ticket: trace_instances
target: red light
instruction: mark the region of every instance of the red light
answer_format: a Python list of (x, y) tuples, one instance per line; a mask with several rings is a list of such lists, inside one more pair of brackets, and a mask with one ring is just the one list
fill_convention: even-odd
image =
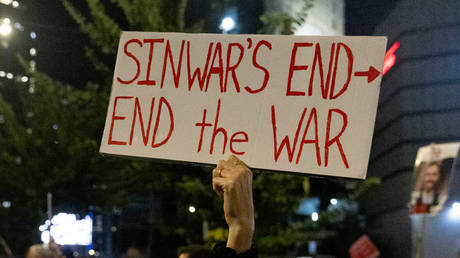
[(399, 42), (395, 42), (390, 49), (386, 52), (383, 67), (382, 76), (395, 65), (396, 61), (396, 57), (395, 52), (400, 46), (400, 44)]

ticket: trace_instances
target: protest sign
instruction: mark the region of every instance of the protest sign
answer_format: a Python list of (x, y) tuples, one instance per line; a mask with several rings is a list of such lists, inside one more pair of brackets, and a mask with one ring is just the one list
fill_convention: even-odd
[(349, 253), (351, 258), (376, 258), (380, 256), (380, 252), (379, 251), (368, 236), (365, 234), (355, 241), (349, 249)]
[(120, 40), (110, 101), (100, 149), (100, 153), (213, 164), (224, 156), (235, 155), (254, 168), (365, 179), (373, 131), (386, 44), (386, 37), (320, 37), (296, 36), (196, 34), (138, 32), (122, 32)]
[(411, 207), (410, 214), (427, 214), (436, 215), (442, 208), (448, 197), (449, 189), (449, 184), (454, 160), (457, 156), (460, 146), (460, 142), (451, 142), (453, 143), (433, 144), (421, 147), (418, 150), (414, 168), (413, 183), (410, 207)]

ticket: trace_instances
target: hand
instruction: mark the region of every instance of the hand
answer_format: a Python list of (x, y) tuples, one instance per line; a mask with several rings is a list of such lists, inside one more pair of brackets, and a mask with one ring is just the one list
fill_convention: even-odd
[(229, 238), (227, 242), (227, 246), (240, 253), (250, 249), (254, 228), (254, 213), (252, 193), (252, 173), (248, 167), (239, 159), (232, 155), (227, 161), (221, 160), (213, 171), (213, 188), (220, 197), (223, 197), (224, 205), (224, 212), (226, 221), (229, 227)]

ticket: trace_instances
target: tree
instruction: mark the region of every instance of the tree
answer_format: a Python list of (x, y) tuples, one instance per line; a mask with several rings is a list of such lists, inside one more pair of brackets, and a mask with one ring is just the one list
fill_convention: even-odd
[[(161, 163), (149, 160), (133, 160), (99, 155), (98, 149), (105, 119), (118, 40), (121, 30), (164, 31), (203, 31), (206, 27), (206, 21), (186, 22), (187, 0), (113, 0), (109, 1), (87, 0), (88, 12), (83, 12), (66, 0), (62, 0), (63, 5), (79, 25), (83, 36), (87, 37), (86, 55), (99, 75), (97, 81), (87, 83), (83, 89), (64, 84), (38, 71), (29, 74), (33, 81), (29, 87), (2, 87), (0, 98), (0, 152), (0, 193), (13, 203), (10, 210), (0, 210), (0, 220), (12, 222), (0, 225), (0, 233), (9, 232), (4, 237), (16, 254), (24, 253), (27, 246), (38, 239), (37, 226), (46, 219), (46, 192), (53, 192), (56, 213), (62, 210), (85, 214), (89, 205), (99, 207), (103, 213), (110, 214), (114, 207), (124, 207), (137, 198), (149, 209), (148, 217), (138, 224), (148, 228), (145, 247), (161, 257), (173, 256), (177, 246), (202, 241), (200, 230), (203, 220), (208, 220), (211, 229), (226, 227), (220, 203), (215, 196), (210, 185), (211, 177), (209, 168), (173, 163)], [(256, 173), (254, 183), (257, 231), (256, 239), (262, 239), (267, 236), (290, 228), (289, 220), (303, 195), (302, 186), (303, 177), (290, 175)], [(270, 247), (284, 252), (290, 247), (275, 240)], [(113, 18), (106, 11), (106, 7), (115, 8), (122, 13), (122, 17)], [(229, 3), (223, 0), (213, 5), (214, 11)], [(187, 212), (187, 207), (193, 204), (198, 211), (192, 215)]]
[(292, 35), (298, 27), (305, 23), (308, 15), (309, 10), (314, 6), (314, 0), (302, 0), (302, 9), (298, 12), (292, 15), (284, 11), (272, 11), (264, 13), (260, 18), (260, 19), (263, 24), (258, 33), (267, 34), (275, 34)]

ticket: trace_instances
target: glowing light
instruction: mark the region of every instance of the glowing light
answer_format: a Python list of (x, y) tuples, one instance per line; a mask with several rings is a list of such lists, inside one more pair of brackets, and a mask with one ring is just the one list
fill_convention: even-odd
[(337, 199), (333, 198), (331, 199), (330, 200), (330, 204), (333, 205), (337, 205), (338, 202)]
[(48, 231), (43, 231), (41, 234), (41, 241), (44, 243), (49, 243), (50, 239), (50, 232)]
[(27, 82), (29, 78), (26, 76), (22, 76), (21, 79), (22, 82)]
[(37, 50), (35, 48), (31, 48), (29, 51), (31, 56), (35, 56), (37, 54)]
[(225, 17), (222, 21), (219, 27), (224, 33), (225, 33), (233, 29), (234, 29), (235, 25), (235, 21), (230, 17)]
[(44, 230), (45, 232), (46, 228), (44, 225), (40, 225), (39, 227), (39, 231), (43, 232)]
[(29, 66), (30, 72), (35, 72), (36, 70), (36, 62), (33, 60), (32, 59), (29, 63)]
[(384, 60), (383, 70), (382, 73), (382, 77), (387, 72), (395, 65), (396, 61), (396, 57), (395, 53), (398, 48), (400, 47), (400, 43), (399, 42), (395, 42), (390, 49), (386, 52)]
[(5, 77), (6, 76), (6, 72), (4, 71), (0, 71), (0, 77)]
[(15, 22), (14, 25), (14, 26), (17, 30), (24, 31), (24, 27), (19, 22)]
[(11, 73), (7, 73), (6, 76), (8, 79), (11, 79), (15, 76)]
[(449, 212), (449, 216), (453, 219), (460, 219), (460, 202), (454, 202)]
[(13, 7), (15, 8), (19, 7), (19, 2), (15, 1), (13, 1), (12, 4)]
[(314, 222), (318, 221), (319, 217), (319, 214), (317, 212), (313, 212), (311, 216), (313, 222), (314, 220)]
[(37, 36), (35, 32), (31, 32), (30, 34), (30, 38), (32, 39), (36, 39)]
[(11, 4), (12, 2), (12, 0), (0, 0), (0, 3), (7, 5)]
[(93, 255), (95, 255), (95, 250), (91, 249), (88, 251), (88, 254), (92, 256)]
[(3, 21), (4, 24), (11, 24), (11, 20), (8, 18), (4, 18)]
[(10, 208), (11, 206), (11, 202), (9, 201), (3, 201), (2, 204), (3, 207), (6, 208)]
[[(42, 240), (44, 243), (48, 243), (50, 234), (54, 238), (56, 243), (60, 245), (88, 245), (92, 244), (92, 232), (93, 222), (91, 216), (86, 216), (84, 219), (78, 220), (75, 214), (60, 213), (56, 215), (51, 219), (50, 231), (42, 231)], [(48, 236), (44, 235), (45, 232), (49, 232)]]
[(12, 29), (12, 28), (10, 24), (6, 24), (4, 23), (0, 25), (0, 34), (4, 36), (8, 36), (11, 33)]
[(195, 213), (196, 212), (196, 208), (193, 206), (189, 206), (188, 211), (191, 213)]

